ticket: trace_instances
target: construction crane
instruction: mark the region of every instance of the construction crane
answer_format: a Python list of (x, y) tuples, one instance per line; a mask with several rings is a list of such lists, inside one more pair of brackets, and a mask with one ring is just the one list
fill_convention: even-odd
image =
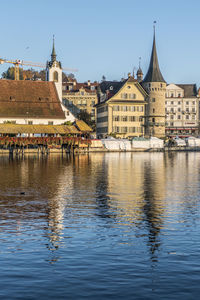
[[(46, 65), (39, 63), (35, 63), (30, 61), (16, 60), (12, 60), (4, 59), (0, 58), (0, 64), (9, 63), (10, 63), (14, 65), (14, 76), (15, 80), (19, 80), (19, 68), (20, 64), (22, 66), (30, 66), (34, 67), (41, 68), (45, 69), (46, 67)], [(63, 68), (62, 69), (62, 70), (67, 71), (75, 72), (79, 71), (77, 69)]]

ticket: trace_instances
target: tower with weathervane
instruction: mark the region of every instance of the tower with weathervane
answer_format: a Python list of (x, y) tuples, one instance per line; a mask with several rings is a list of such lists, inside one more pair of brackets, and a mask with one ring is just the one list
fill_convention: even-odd
[(46, 72), (47, 81), (53, 81), (55, 84), (59, 98), (62, 104), (62, 71), (61, 62), (57, 61), (56, 56), (55, 47), (54, 36), (53, 38), (53, 46), (52, 50), (51, 59), (50, 61), (47, 61)]
[(142, 83), (143, 88), (145, 89), (149, 96), (148, 101), (146, 115), (146, 134), (150, 136), (161, 137), (165, 137), (165, 99), (166, 83), (161, 73), (159, 66), (156, 48), (155, 33), (155, 23), (154, 25), (154, 31), (153, 44), (149, 68), (145, 77)]

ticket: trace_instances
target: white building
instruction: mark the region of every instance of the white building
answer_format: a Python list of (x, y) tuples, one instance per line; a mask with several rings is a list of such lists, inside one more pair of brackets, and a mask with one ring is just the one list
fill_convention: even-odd
[(167, 85), (166, 90), (165, 101), (166, 123), (166, 136), (184, 136), (198, 135), (199, 129), (199, 99), (196, 86), (195, 84), (174, 84), (172, 83)]

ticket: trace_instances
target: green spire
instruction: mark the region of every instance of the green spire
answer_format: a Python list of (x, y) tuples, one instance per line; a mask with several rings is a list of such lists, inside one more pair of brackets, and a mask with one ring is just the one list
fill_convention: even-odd
[(54, 41), (54, 34), (53, 37), (53, 46), (52, 50), (51, 59), (52, 62), (56, 61), (56, 55)]

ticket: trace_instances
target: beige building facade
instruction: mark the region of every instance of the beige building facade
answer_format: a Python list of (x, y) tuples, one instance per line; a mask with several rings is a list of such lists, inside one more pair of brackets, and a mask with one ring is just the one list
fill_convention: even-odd
[(103, 81), (100, 85), (98, 92), (99, 102), (97, 106), (97, 137), (105, 137), (109, 135), (114, 135), (114, 136), (123, 138), (144, 136), (144, 123), (145, 109), (147, 94), (139, 83), (133, 77), (129, 76), (130, 77), (122, 82), (108, 81)]
[(171, 137), (176, 136), (186, 137), (192, 135), (197, 136), (199, 132), (199, 98), (197, 90), (196, 84), (172, 84), (167, 85), (165, 97), (165, 102), (166, 124), (166, 135)]
[(64, 82), (63, 81), (62, 90), (62, 95), (63, 103), (70, 111), (70, 112), (76, 116), (81, 112), (79, 111), (85, 111), (91, 115), (91, 119), (94, 120), (96, 119), (96, 110), (95, 105), (96, 105), (98, 101), (97, 94), (97, 89), (98, 83), (96, 82), (92, 83), (89, 81), (85, 83), (78, 83), (75, 79)]

